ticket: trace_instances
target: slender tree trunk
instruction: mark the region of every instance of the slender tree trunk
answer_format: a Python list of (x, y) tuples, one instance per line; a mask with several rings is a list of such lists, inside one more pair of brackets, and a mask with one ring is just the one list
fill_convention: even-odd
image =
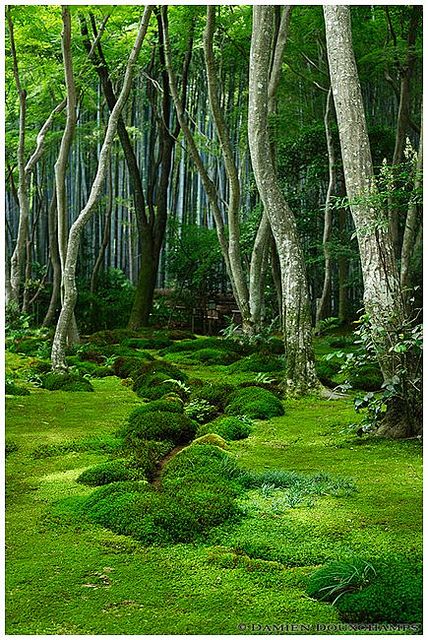
[(111, 162), (110, 161), (108, 172), (108, 198), (107, 209), (105, 214), (105, 218), (102, 241), (99, 250), (92, 272), (91, 277), (90, 290), (92, 294), (95, 294), (99, 272), (104, 262), (104, 258), (106, 250), (110, 241), (110, 233), (111, 221), (113, 206), (113, 195), (112, 172)]
[(253, 330), (256, 334), (261, 329), (263, 320), (263, 311), (265, 295), (264, 289), (266, 272), (268, 260), (269, 241), (271, 237), (271, 231), (269, 221), (267, 215), (263, 214), (256, 236), (251, 256), (249, 286), (249, 303)]
[[(402, 385), (406, 385), (413, 372), (400, 373), (400, 356), (391, 348), (397, 341), (405, 320), (404, 308), (393, 244), (385, 213), (376, 209), (369, 201), (375, 189), (372, 160), (357, 69), (352, 44), (350, 10), (348, 6), (325, 5), (324, 9), (329, 67), (337, 117), (346, 187), (359, 246), (364, 286), (364, 306), (370, 322), (372, 339), (376, 347), (379, 361), (385, 380), (390, 380), (396, 375), (401, 376)], [(397, 437), (414, 434), (418, 429), (408, 398), (395, 399), (388, 411), (381, 430), (383, 434)]]
[(346, 325), (349, 319), (348, 308), (348, 295), (349, 263), (349, 259), (344, 250), (347, 244), (346, 233), (346, 217), (347, 213), (345, 208), (340, 208), (338, 214), (339, 240), (342, 249), (338, 257), (338, 317), (341, 324)]
[(55, 371), (62, 371), (66, 370), (65, 352), (67, 335), (73, 316), (77, 295), (75, 273), (81, 235), (86, 222), (90, 219), (102, 189), (104, 182), (114, 137), (117, 131), (118, 122), (130, 92), (133, 72), (149, 23), (152, 7), (147, 6), (140, 24), (136, 40), (127, 63), (122, 89), (115, 105), (110, 115), (104, 140), (100, 153), (97, 172), (93, 182), (87, 203), (73, 224), (70, 229), (63, 277), (64, 285), (64, 299), (54, 338), (52, 349), (52, 366)]
[[(411, 274), (410, 269), (411, 259), (415, 248), (419, 215), (417, 203), (411, 196), (407, 214), (401, 252), (401, 259), (400, 263), (401, 267), (400, 278), (403, 295), (407, 303), (411, 289)], [(423, 131), (422, 114), (421, 116), (421, 133), (418, 153), (415, 170), (413, 191), (415, 196), (422, 186), (423, 156)]]
[(331, 283), (333, 266), (330, 245), (332, 226), (332, 218), (331, 199), (335, 186), (336, 179), (335, 172), (335, 157), (333, 139), (329, 121), (332, 107), (332, 93), (330, 88), (328, 92), (325, 111), (324, 122), (328, 154), (329, 174), (329, 179), (324, 211), (323, 249), (324, 257), (324, 279), (322, 292), (316, 314), (316, 326), (318, 327), (320, 321), (330, 315), (331, 307), (330, 301), (331, 293)]
[(61, 266), (59, 254), (58, 243), (57, 217), (56, 204), (56, 191), (55, 189), (49, 205), (48, 214), (49, 254), (52, 266), (52, 291), (48, 309), (43, 322), (44, 327), (52, 326), (55, 322), (57, 313), (59, 309), (60, 303), (61, 275)]
[(286, 354), (286, 385), (289, 392), (304, 393), (319, 386), (315, 371), (312, 343), (312, 329), (304, 257), (297, 231), (295, 219), (279, 187), (270, 146), (268, 123), (268, 99), (269, 71), (273, 39), (274, 17), (274, 8), (270, 6), (253, 6), (253, 27), (250, 56), (248, 132), (251, 158), (256, 182), (264, 208), (268, 216), (277, 247), (280, 260), (283, 302), (284, 334)]

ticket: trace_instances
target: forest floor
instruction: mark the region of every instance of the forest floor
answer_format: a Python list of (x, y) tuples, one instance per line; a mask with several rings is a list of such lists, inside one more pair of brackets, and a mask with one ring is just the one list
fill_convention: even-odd
[[(6, 578), (7, 634), (249, 634), (270, 632), (266, 626), (281, 625), (308, 625), (295, 633), (324, 633), (317, 625), (341, 624), (335, 607), (309, 598), (305, 591), (307, 578), (316, 567), (349, 551), (366, 557), (384, 552), (421, 552), (422, 465), (420, 443), (413, 441), (400, 442), (358, 437), (348, 427), (356, 418), (351, 398), (332, 400), (314, 398), (284, 401), (285, 416), (256, 422), (249, 438), (229, 444), (229, 449), (243, 467), (257, 470), (278, 469), (312, 473), (323, 472), (355, 480), (357, 491), (347, 496), (321, 496), (286, 509), (277, 509), (275, 499), (258, 491), (249, 491), (245, 499), (245, 515), (239, 522), (225, 523), (197, 543), (144, 547), (140, 542), (74, 517), (73, 500), (94, 490), (75, 482), (82, 470), (110, 458), (96, 443), (107, 442), (141, 400), (115, 376), (92, 380), (96, 393), (48, 391), (31, 386), (31, 395), (7, 397), (7, 440), (15, 444), (6, 461), (7, 493), (7, 569)], [(181, 366), (204, 380), (224, 380), (224, 366)], [(18, 375), (29, 359), (7, 353), (6, 367)], [(66, 450), (69, 442), (81, 443), (74, 450)], [(50, 444), (49, 455), (40, 445)], [(246, 378), (236, 373), (236, 382)]]

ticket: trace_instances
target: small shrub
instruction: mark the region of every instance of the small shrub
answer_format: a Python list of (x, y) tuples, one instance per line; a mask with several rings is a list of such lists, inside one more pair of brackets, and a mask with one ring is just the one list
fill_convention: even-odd
[(280, 416), (284, 414), (284, 409), (280, 400), (271, 392), (258, 387), (248, 387), (239, 389), (232, 394), (224, 412), (230, 415), (245, 415), (254, 419), (268, 419), (276, 416)]
[(273, 372), (280, 371), (284, 368), (284, 364), (280, 358), (273, 356), (256, 353), (243, 358), (230, 366), (230, 370), (234, 373), (239, 372)]
[(73, 392), (83, 391), (88, 392), (93, 392), (94, 389), (90, 381), (82, 377), (78, 374), (72, 373), (67, 373), (61, 374), (52, 372), (40, 375), (41, 381), (41, 387), (48, 390), (53, 391), (57, 390)]
[(170, 441), (178, 444), (187, 442), (193, 438), (196, 432), (197, 424), (192, 421), (189, 417), (183, 414), (157, 411), (143, 412), (134, 411), (129, 417), (127, 425), (122, 433), (125, 437), (125, 441), (128, 446), (132, 448), (136, 442), (143, 440)]
[(90, 486), (99, 486), (115, 482), (129, 480), (134, 480), (138, 479), (136, 471), (130, 468), (126, 460), (116, 460), (104, 463), (103, 463), (90, 468), (81, 473), (76, 482)]
[(30, 391), (27, 389), (18, 385), (13, 381), (10, 381), (6, 380), (5, 385), (5, 394), (7, 395), (20, 396), (25, 396), (30, 395)]
[(383, 382), (383, 376), (378, 366), (374, 364), (367, 364), (356, 368), (348, 374), (347, 378), (352, 387), (366, 391), (375, 391), (380, 390)]
[(204, 425), (199, 428), (196, 435), (199, 436), (210, 433), (215, 433), (227, 440), (233, 441), (247, 438), (251, 431), (251, 426), (249, 422), (238, 417), (221, 417), (215, 421)]

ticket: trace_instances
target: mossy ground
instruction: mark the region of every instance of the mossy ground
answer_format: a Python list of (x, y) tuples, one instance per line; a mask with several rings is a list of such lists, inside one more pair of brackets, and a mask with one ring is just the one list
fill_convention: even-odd
[[(147, 547), (75, 517), (75, 503), (94, 490), (75, 481), (82, 471), (111, 457), (96, 447), (38, 458), (32, 455), (37, 446), (111, 438), (141, 400), (116, 377), (92, 380), (96, 393), (45, 391), (29, 385), (31, 396), (7, 398), (7, 438), (19, 446), (7, 457), (7, 565), (6, 582), (8, 634), (252, 634), (252, 624), (340, 624), (337, 610), (331, 605), (310, 599), (305, 592), (307, 577), (320, 564), (351, 553), (368, 557), (394, 552), (420, 553), (421, 546), (421, 452), (419, 443), (357, 438), (347, 427), (356, 420), (351, 399), (329, 401), (316, 398), (285, 401), (285, 416), (255, 423), (248, 439), (229, 443), (229, 451), (233, 452), (241, 466), (256, 470), (282, 469), (311, 473), (326, 472), (342, 478), (354, 478), (358, 490), (350, 495), (317, 495), (290, 508), (288, 492), (251, 490), (241, 499), (246, 516), (238, 523), (227, 523), (213, 531), (204, 543)], [(179, 364), (191, 377), (234, 384), (255, 379), (252, 373), (231, 374), (227, 366), (196, 366)], [(5, 365), (19, 379), (29, 360), (9, 353)], [(318, 353), (328, 352), (326, 343), (319, 341)]]

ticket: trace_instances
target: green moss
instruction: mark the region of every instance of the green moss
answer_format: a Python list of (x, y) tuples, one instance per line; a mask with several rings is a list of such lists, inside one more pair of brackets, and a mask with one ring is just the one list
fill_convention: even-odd
[(235, 386), (225, 383), (213, 383), (203, 384), (200, 386), (198, 385), (192, 392), (190, 398), (192, 400), (205, 400), (211, 405), (215, 406), (219, 411), (223, 411), (231, 394), (235, 390)]
[(77, 482), (90, 486), (100, 486), (114, 482), (137, 479), (135, 470), (131, 469), (125, 460), (115, 460), (109, 462), (103, 463), (90, 468), (81, 473), (77, 478)]
[(251, 427), (249, 423), (237, 417), (231, 417), (221, 417), (214, 421), (206, 424), (198, 428), (197, 436), (202, 436), (209, 433), (215, 433), (217, 434), (226, 440), (231, 441), (244, 439), (248, 437), (251, 431)]
[(134, 338), (138, 338), (138, 333), (132, 330), (126, 329), (116, 329), (112, 330), (105, 330), (94, 333), (88, 337), (88, 342), (93, 344), (102, 346), (109, 345), (118, 344), (122, 342), (126, 339)]
[(225, 412), (230, 415), (244, 415), (256, 419), (268, 419), (276, 416), (280, 416), (284, 414), (284, 409), (280, 400), (272, 393), (264, 389), (257, 387), (247, 387), (236, 391), (230, 396), (228, 405), (226, 407)]
[(20, 396), (25, 396), (30, 394), (29, 390), (16, 384), (16, 383), (12, 381), (6, 381), (5, 386), (5, 394), (7, 395)]
[(59, 390), (71, 392), (76, 392), (80, 391), (93, 392), (94, 388), (90, 381), (82, 377), (78, 374), (72, 373), (67, 373), (61, 374), (50, 372), (51, 373), (44, 374), (40, 376), (41, 380), (41, 387), (50, 391), (55, 391)]
[(247, 371), (254, 372), (277, 372), (284, 369), (284, 363), (280, 358), (273, 356), (256, 353), (246, 357), (231, 365), (229, 369), (233, 372), (243, 372)]
[(196, 429), (196, 424), (184, 414), (158, 411), (143, 412), (136, 410), (129, 416), (128, 423), (122, 432), (125, 438), (125, 442), (132, 448), (135, 442), (142, 440), (170, 441), (178, 444), (187, 442), (195, 435)]
[(215, 433), (207, 433), (198, 437), (192, 442), (192, 446), (195, 445), (211, 445), (216, 446), (222, 449), (227, 449), (227, 444), (224, 438), (219, 435)]
[(239, 357), (236, 353), (224, 349), (208, 348), (203, 348), (205, 349), (200, 349), (194, 352), (192, 356), (194, 360), (207, 364), (222, 365), (227, 365), (231, 363), (236, 361)]

